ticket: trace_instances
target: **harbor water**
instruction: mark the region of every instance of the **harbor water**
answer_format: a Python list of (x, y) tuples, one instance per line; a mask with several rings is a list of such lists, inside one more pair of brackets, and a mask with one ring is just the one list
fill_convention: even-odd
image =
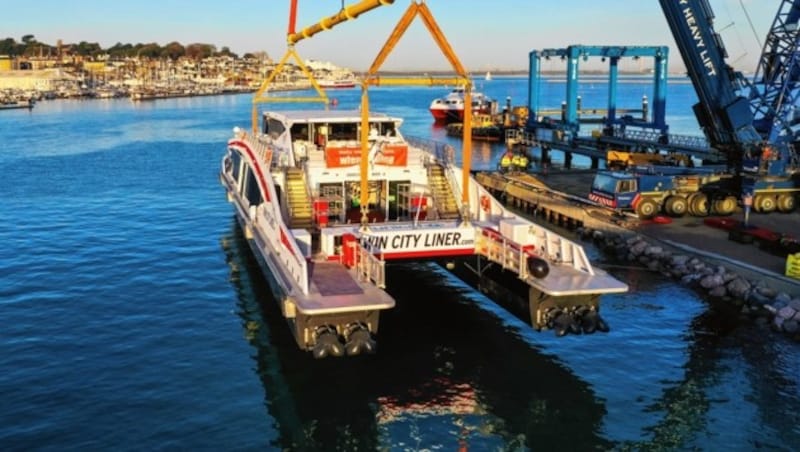
[[(419, 450), (797, 450), (800, 445), (800, 348), (796, 342), (720, 311), (695, 292), (659, 274), (609, 261), (588, 243), (584, 244), (594, 262), (631, 286), (628, 293), (603, 297), (601, 312), (611, 329), (609, 333), (558, 338), (550, 332), (537, 332), (488, 297), (434, 263), (416, 262), (389, 265), (387, 290), (397, 299), (397, 309), (382, 313), (377, 355), (319, 360), (297, 349), (269, 288), (237, 225), (216, 175), (233, 126), (250, 127), (250, 94), (135, 102), (125, 99), (42, 101), (32, 109), (0, 112), (0, 282), (0, 446), (4, 450)], [(371, 108), (405, 118), (404, 134), (461, 144), (433, 124), (426, 107), (446, 88), (395, 88), (370, 89)], [(669, 84), (667, 112), (672, 133), (699, 134), (690, 106), (697, 101), (690, 83)], [(478, 84), (478, 89), (504, 103), (525, 104), (527, 79), (497, 78)], [(494, 169), (504, 147), (476, 142), (472, 160), (475, 169)], [(638, 109), (650, 86), (639, 82), (619, 85), (619, 107)], [(603, 82), (582, 84), (583, 105), (602, 109), (606, 98)], [(356, 108), (360, 90), (331, 91), (340, 108)], [(565, 91), (563, 83), (553, 82), (542, 90), (546, 101), (557, 107)]]

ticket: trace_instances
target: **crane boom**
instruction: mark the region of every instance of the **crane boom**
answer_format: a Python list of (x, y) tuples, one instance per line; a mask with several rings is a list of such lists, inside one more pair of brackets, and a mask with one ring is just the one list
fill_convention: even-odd
[(727, 54), (720, 37), (713, 28), (714, 15), (707, 0), (659, 0), (690, 77), (700, 100), (693, 108), (699, 123), (712, 146), (725, 153), (731, 166), (740, 166), (744, 147), (760, 143), (761, 138), (753, 126), (753, 116), (748, 99), (738, 93), (745, 82), (741, 73), (734, 71), (725, 61)]
[[(290, 29), (287, 38), (289, 44), (292, 45), (305, 38), (308, 38), (322, 31), (327, 30), (340, 23), (356, 18), (360, 15), (381, 6), (394, 4), (394, 0), (363, 0), (355, 4), (343, 7), (337, 14), (327, 17), (312, 25), (304, 28), (299, 32), (295, 32), (291, 18), (290, 21)], [(296, 17), (296, 0), (292, 0), (292, 9), (290, 12), (290, 17)]]
[(777, 209), (786, 212), (794, 210), (800, 190), (800, 173), (798, 169), (793, 134), (786, 132), (788, 105), (794, 106), (794, 100), (786, 104), (795, 91), (800, 73), (797, 67), (797, 24), (800, 19), (799, 0), (783, 0), (771, 33), (767, 40), (759, 69), (761, 89), (726, 63), (727, 54), (720, 37), (713, 28), (714, 16), (708, 0), (659, 0), (700, 102), (693, 106), (698, 122), (712, 146), (725, 154), (732, 178), (702, 187), (708, 200), (755, 193), (754, 204), (757, 211), (768, 212)]

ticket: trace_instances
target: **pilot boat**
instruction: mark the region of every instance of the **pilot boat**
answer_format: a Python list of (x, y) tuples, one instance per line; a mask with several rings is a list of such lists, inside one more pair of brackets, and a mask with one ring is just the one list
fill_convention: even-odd
[[(456, 87), (445, 96), (435, 99), (431, 103), (429, 109), (436, 122), (441, 122), (445, 123), (454, 122), (463, 122), (465, 88), (461, 87)], [(494, 105), (494, 101), (490, 98), (482, 93), (472, 91), (471, 96), (472, 112), (475, 114), (489, 114), (493, 113)]]
[[(402, 135), (402, 119), (381, 113), (341, 110), (264, 111), (257, 134), (236, 127), (221, 162), (219, 177), (249, 245), (266, 274), (298, 346), (319, 358), (375, 352), (380, 313), (396, 306), (394, 298), (385, 289), (387, 262), (409, 260), (443, 260), (464, 265), (467, 257), (478, 273), (489, 266), (513, 277), (529, 299), (532, 325), (538, 329), (576, 327), (593, 321), (603, 329), (599, 314), (599, 295), (627, 291), (627, 286), (591, 264), (581, 245), (513, 213), (455, 164), (453, 147)], [(370, 127), (362, 136), (362, 123)]]

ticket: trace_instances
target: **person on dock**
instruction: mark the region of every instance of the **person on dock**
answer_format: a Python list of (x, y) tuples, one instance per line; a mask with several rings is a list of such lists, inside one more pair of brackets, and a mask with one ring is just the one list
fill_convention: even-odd
[(529, 165), (529, 159), (526, 152), (525, 151), (521, 151), (519, 157), (519, 170), (523, 172), (527, 172)]
[(505, 173), (511, 170), (512, 160), (512, 155), (511, 151), (506, 151), (502, 156), (500, 161), (499, 168), (502, 173)]
[(516, 172), (521, 170), (521, 162), (520, 155), (518, 152), (514, 152), (511, 158), (511, 163), (512, 171)]

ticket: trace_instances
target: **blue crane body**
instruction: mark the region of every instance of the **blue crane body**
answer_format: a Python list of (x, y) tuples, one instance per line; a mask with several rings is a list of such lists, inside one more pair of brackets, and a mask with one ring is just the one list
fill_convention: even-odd
[[(763, 53), (756, 83), (751, 82), (726, 63), (727, 52), (713, 26), (714, 15), (707, 0), (659, 0), (661, 6), (678, 47), (699, 100), (693, 107), (695, 115), (710, 144), (726, 155), (728, 177), (700, 177), (695, 189), (685, 190), (687, 174), (669, 176), (600, 172), (597, 177), (607, 182), (609, 178), (632, 180), (639, 191), (627, 202), (629, 194), (601, 191), (602, 182), (594, 184), (590, 197), (606, 204), (611, 203), (620, 208), (631, 208), (643, 217), (653, 216), (661, 210), (670, 215), (679, 216), (686, 212), (693, 215), (721, 214), (728, 215), (734, 212), (739, 198), (746, 194), (752, 194), (754, 210), (766, 213), (776, 210), (787, 212), (795, 210), (800, 184), (800, 175), (795, 147), (797, 140), (791, 128), (793, 124), (794, 103), (800, 96), (800, 62), (798, 44), (800, 33), (800, 0), (783, 0)], [(672, 197), (664, 196), (664, 191), (671, 191)], [(676, 197), (683, 197), (684, 201), (675, 201)], [(631, 183), (618, 185), (629, 188)]]

